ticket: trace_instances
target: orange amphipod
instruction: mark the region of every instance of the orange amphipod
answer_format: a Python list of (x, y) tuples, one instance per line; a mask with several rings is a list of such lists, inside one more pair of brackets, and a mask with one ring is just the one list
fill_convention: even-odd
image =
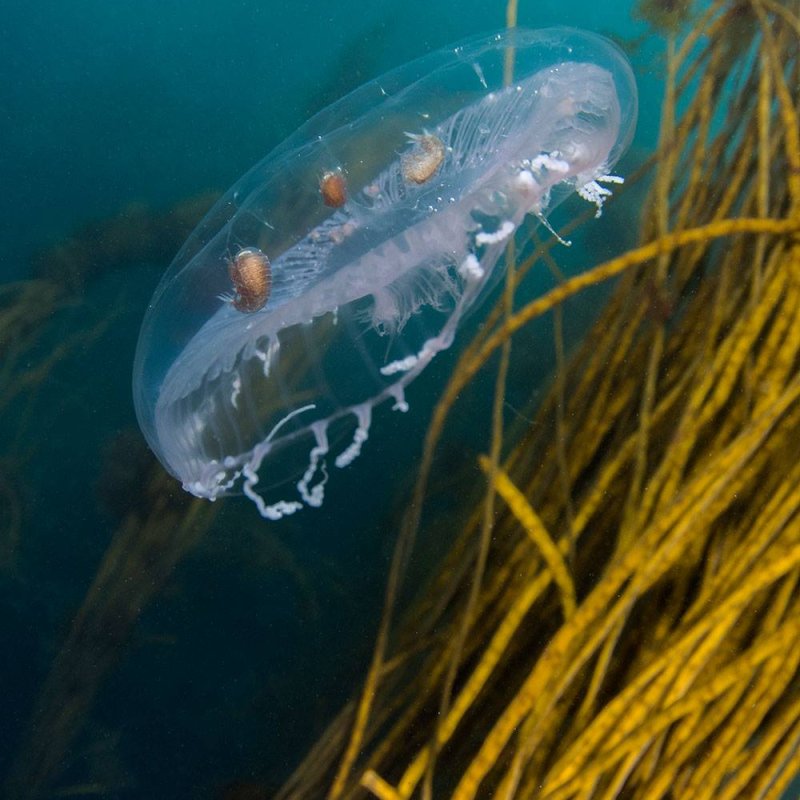
[(415, 144), (413, 151), (402, 157), (402, 173), (405, 180), (418, 184), (422, 184), (428, 181), (436, 172), (444, 159), (445, 147), (441, 139), (431, 133), (421, 135), (411, 135), (411, 139)]
[(319, 188), (325, 205), (335, 208), (343, 206), (347, 199), (347, 189), (345, 177), (341, 169), (338, 169), (325, 172), (320, 179)]
[(228, 271), (235, 291), (232, 303), (237, 310), (243, 312), (254, 312), (262, 308), (266, 303), (271, 292), (272, 278), (271, 267), (268, 257), (258, 248), (249, 247), (240, 250), (233, 259), (228, 261)]

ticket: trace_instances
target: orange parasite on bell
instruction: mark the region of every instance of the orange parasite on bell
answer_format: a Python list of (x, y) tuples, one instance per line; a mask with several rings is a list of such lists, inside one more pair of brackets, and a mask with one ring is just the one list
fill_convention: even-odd
[(319, 185), (319, 189), (325, 204), (330, 207), (337, 208), (343, 206), (347, 199), (347, 187), (345, 177), (341, 169), (338, 169), (325, 172), (320, 179)]
[(445, 146), (441, 139), (432, 134), (409, 135), (415, 146), (411, 152), (403, 156), (401, 164), (402, 173), (405, 180), (418, 184), (422, 184), (428, 181), (436, 172), (444, 159), (445, 153)]
[(240, 250), (233, 259), (228, 261), (228, 271), (235, 291), (232, 301), (233, 306), (240, 312), (255, 312), (262, 308), (266, 303), (270, 295), (272, 283), (271, 265), (266, 255), (258, 248), (249, 247)]

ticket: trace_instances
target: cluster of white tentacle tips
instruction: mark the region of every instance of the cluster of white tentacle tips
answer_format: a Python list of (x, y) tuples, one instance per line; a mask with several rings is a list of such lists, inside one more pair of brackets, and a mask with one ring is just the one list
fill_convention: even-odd
[(577, 188), (577, 192), (580, 197), (587, 201), (595, 204), (597, 209), (595, 214), (595, 218), (599, 218), (602, 213), (602, 208), (606, 199), (612, 195), (612, 190), (607, 187), (601, 185), (601, 183), (624, 184), (624, 178), (610, 174), (605, 174), (599, 176)]
[[(520, 190), (533, 196), (537, 193), (538, 186), (543, 175), (562, 175), (566, 178), (570, 172), (570, 165), (558, 150), (547, 153), (541, 153), (533, 158), (522, 160), (516, 180)], [(595, 216), (600, 218), (605, 200), (612, 195), (612, 190), (603, 184), (624, 184), (624, 178), (611, 174), (591, 175), (578, 176), (579, 184), (576, 188), (577, 194), (585, 200), (594, 204), (597, 210)], [(534, 214), (541, 215), (549, 199), (549, 190), (538, 196), (531, 209)], [(580, 183), (582, 177), (584, 182)]]

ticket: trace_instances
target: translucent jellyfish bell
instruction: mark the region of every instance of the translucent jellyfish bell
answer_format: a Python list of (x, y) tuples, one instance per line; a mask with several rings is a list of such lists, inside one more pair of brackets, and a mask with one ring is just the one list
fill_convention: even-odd
[[(620, 182), (609, 172), (631, 139), (638, 109), (635, 82), (627, 59), (613, 43), (595, 34), (563, 28), (536, 31), (512, 30), (438, 51), (372, 81), (315, 116), (234, 185), (193, 233), (158, 285), (143, 322), (134, 365), (134, 398), (141, 429), (164, 466), (193, 494), (210, 499), (241, 490), (272, 520), (303, 507), (321, 505), (330, 471), (350, 465), (365, 445), (376, 407), (407, 411), (406, 389), (438, 353), (451, 345), (463, 316), (499, 277), (498, 258), (527, 213), (543, 218), (561, 198), (574, 191), (600, 208), (609, 191), (602, 182)], [(504, 87), (503, 66), (509, 47), (514, 49), (514, 82)]]

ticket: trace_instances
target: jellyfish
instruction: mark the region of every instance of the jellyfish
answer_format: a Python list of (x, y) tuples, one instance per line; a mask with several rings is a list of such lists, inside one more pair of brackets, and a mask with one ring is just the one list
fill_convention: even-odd
[[(206, 216), (166, 271), (144, 316), (134, 363), (133, 392), (140, 428), (163, 465), (191, 494), (211, 500), (232, 493), (244, 493), (266, 519), (279, 519), (304, 507), (320, 507), (334, 470), (351, 466), (366, 445), (374, 416), (409, 410), (408, 387), (455, 338), (462, 321), (500, 279), (503, 251), (527, 215), (543, 219), (566, 196), (574, 192), (600, 209), (619, 179), (611, 171), (632, 137), (637, 111), (637, 91), (629, 63), (617, 46), (599, 35), (566, 28), (516, 29), (474, 39), (434, 52), (377, 78), (320, 112), (238, 181)], [(504, 59), (514, 52), (514, 80), (504, 81)]]

